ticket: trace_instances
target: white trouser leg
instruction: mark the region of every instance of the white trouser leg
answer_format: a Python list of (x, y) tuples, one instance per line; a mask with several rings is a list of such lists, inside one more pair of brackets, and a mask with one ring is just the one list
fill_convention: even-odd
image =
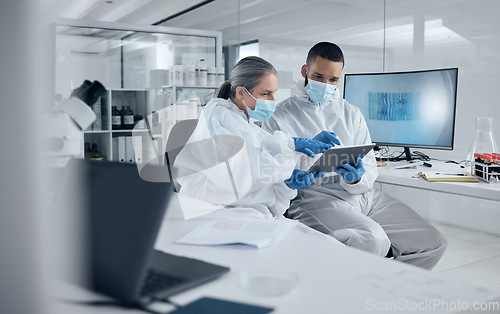
[(326, 234), (330, 234), (338, 240), (346, 245), (383, 256), (387, 254), (391, 244), (387, 235), (379, 224), (362, 213), (356, 208), (347, 202), (325, 195), (324, 197), (318, 196), (313, 199), (296, 199), (294, 203), (287, 213), (287, 217), (298, 220), (308, 226)]
[(375, 191), (373, 199), (372, 208), (368, 215), (372, 219), (380, 224), (389, 238), (391, 243), (395, 259), (404, 262), (428, 269), (432, 269), (437, 263), (445, 252), (447, 246), (447, 242), (444, 236), (428, 222), (409, 207), (400, 201), (386, 194), (379, 191)]

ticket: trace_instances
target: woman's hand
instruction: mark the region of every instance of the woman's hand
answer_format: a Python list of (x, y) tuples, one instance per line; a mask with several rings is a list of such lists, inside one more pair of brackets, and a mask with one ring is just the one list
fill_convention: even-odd
[(307, 138), (303, 138), (293, 137), (293, 138), (295, 145), (295, 151), (303, 153), (309, 156), (310, 157), (314, 157), (315, 153), (324, 153), (327, 149), (332, 147), (332, 145), (331, 144), (327, 144), (317, 140)]
[(292, 189), (301, 189), (309, 186), (313, 183), (315, 178), (320, 178), (324, 177), (324, 173), (319, 173), (311, 174), (313, 173), (308, 173), (299, 169), (294, 169), (291, 177), (288, 179), (284, 181), (287, 186)]

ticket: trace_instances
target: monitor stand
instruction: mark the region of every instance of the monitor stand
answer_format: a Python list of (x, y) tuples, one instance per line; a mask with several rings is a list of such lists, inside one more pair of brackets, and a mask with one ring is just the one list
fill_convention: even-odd
[(411, 161), (412, 159), (410, 149), (409, 147), (404, 147), (404, 150), (406, 157), (405, 159), (408, 161)]

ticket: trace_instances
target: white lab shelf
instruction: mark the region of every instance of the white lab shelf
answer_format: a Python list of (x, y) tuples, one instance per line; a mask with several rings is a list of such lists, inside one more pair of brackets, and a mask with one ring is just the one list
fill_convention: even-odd
[[(197, 90), (197, 94), (203, 97), (209, 93), (214, 93), (218, 86), (173, 86), (166, 76), (165, 86), (152, 88), (158, 83), (151, 78), (153, 71), (168, 69), (175, 64), (191, 64), (203, 58), (207, 60), (208, 66), (222, 67), (222, 32), (152, 26), (62, 19), (57, 21), (55, 26), (56, 38), (56, 94), (61, 94), (63, 98), (68, 97), (73, 89), (81, 85), (84, 80), (99, 80), (108, 90), (100, 99), (101, 109), (99, 130), (88, 129), (84, 132), (85, 142), (96, 143), (105, 160), (112, 160), (117, 157), (117, 148), (112, 139), (117, 137), (140, 136), (146, 141), (153, 141), (161, 148), (166, 142), (166, 138), (171, 127), (177, 120), (175, 116), (175, 102), (177, 94), (187, 89)], [(112, 106), (117, 106), (118, 110), (129, 105), (135, 115), (140, 115), (144, 119), (148, 119), (149, 125), (153, 125), (152, 112), (163, 112), (157, 117), (161, 119), (151, 133), (146, 129), (112, 129)], [(165, 88), (171, 89), (173, 97), (166, 97)]]

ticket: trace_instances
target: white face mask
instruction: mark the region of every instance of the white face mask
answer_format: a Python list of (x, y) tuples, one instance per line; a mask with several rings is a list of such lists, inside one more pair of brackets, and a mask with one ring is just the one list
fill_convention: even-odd
[(305, 89), (308, 94), (313, 101), (318, 103), (322, 103), (327, 101), (334, 97), (337, 90), (337, 86), (309, 79)]
[(273, 100), (268, 100), (256, 98), (243, 86), (243, 87), (251, 97), (255, 99), (256, 101), (255, 109), (253, 109), (253, 110), (248, 107), (244, 101), (243, 102), (247, 108), (247, 112), (250, 117), (258, 121), (264, 121), (270, 118), (273, 114), (275, 110), (277, 101)]

